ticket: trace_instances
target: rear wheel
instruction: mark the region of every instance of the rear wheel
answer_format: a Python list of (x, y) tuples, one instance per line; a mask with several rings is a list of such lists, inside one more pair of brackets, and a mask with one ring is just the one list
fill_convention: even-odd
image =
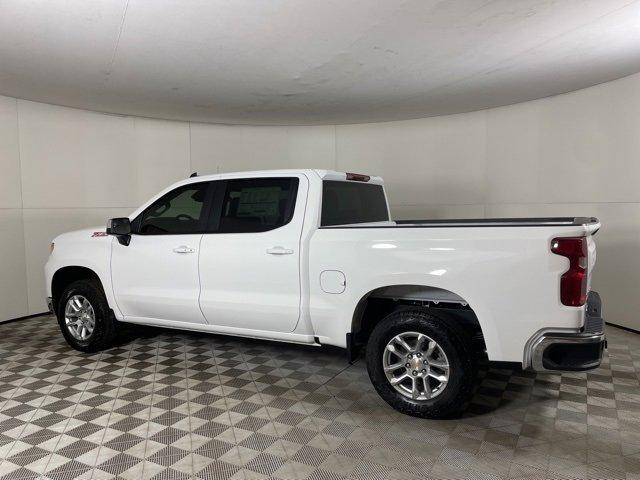
[(375, 327), (368, 341), (366, 356), (368, 372), (374, 386), (383, 399), (398, 411), (409, 415), (427, 418), (447, 418), (461, 415), (473, 392), (476, 376), (476, 370), (470, 343), (463, 334), (447, 323), (445, 319), (438, 318), (421, 309), (408, 309), (391, 313)]
[(112, 346), (116, 336), (116, 321), (113, 317), (101, 286), (93, 280), (86, 279), (73, 282), (64, 290), (57, 307), (57, 317), (62, 334), (69, 345), (78, 350), (85, 352), (96, 352)]

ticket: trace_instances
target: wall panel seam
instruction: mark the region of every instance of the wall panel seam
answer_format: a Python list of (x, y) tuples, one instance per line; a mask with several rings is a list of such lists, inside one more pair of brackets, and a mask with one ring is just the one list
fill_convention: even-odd
[(192, 122), (188, 122), (189, 145), (189, 171), (188, 173), (189, 175), (194, 172), (192, 160)]
[(489, 133), (489, 113), (486, 109), (483, 113), (484, 129), (484, 176), (482, 188), (483, 204), (482, 202), (483, 210), (483, 215), (486, 219), (487, 215), (487, 201), (489, 197)]
[(22, 160), (22, 144), (20, 124), (20, 101), (16, 97), (16, 126), (18, 158), (19, 177), (20, 187), (20, 216), (22, 232), (23, 251), (22, 249), (23, 258), (24, 286), (25, 290), (24, 294), (25, 308), (25, 312), (28, 313), (30, 309), (29, 278), (29, 274), (27, 264), (26, 231), (24, 215), (24, 197), (23, 193), (24, 189), (24, 182)]

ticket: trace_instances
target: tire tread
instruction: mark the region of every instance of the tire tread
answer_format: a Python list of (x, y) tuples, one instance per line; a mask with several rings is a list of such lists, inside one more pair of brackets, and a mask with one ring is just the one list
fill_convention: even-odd
[[(440, 419), (458, 417), (463, 413), (474, 392), (477, 372), (477, 368), (470, 340), (463, 330), (458, 328), (450, 319), (441, 314), (434, 315), (422, 308), (408, 308), (394, 311), (378, 323), (369, 337), (366, 352), (368, 373), (375, 388), (384, 400), (395, 409), (405, 414), (423, 418)], [(390, 386), (382, 371), (381, 362), (382, 351), (391, 335), (408, 330), (420, 331), (433, 338), (435, 336), (445, 340), (445, 345), (438, 341), (449, 359), (450, 366), (454, 362), (456, 366), (444, 391), (434, 399), (420, 402), (413, 401), (403, 396)]]
[[(81, 279), (70, 283), (64, 290), (58, 305), (57, 314), (58, 321), (63, 335), (68, 344), (75, 349), (88, 353), (96, 352), (110, 348), (114, 343), (118, 332), (117, 323), (109, 306), (102, 287), (100, 283), (92, 279)], [(84, 345), (75, 340), (68, 332), (64, 323), (64, 312), (66, 301), (73, 293), (77, 293), (86, 297), (93, 306), (96, 316), (96, 329), (93, 337), (88, 344)]]

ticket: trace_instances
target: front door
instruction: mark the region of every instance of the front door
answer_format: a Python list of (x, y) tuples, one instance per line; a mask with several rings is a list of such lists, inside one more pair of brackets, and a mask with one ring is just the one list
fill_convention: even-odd
[(299, 317), (300, 307), (300, 244), (309, 180), (303, 175), (289, 176), (231, 179), (220, 183), (216, 190), (216, 201), (212, 216), (211, 233), (203, 235), (200, 254), (200, 271), (201, 285), (200, 306), (208, 323), (215, 326), (263, 331), (290, 332), (294, 330)]
[(133, 221), (131, 240), (128, 246), (122, 245), (115, 238), (112, 244), (112, 277), (116, 302), (126, 320), (139, 321), (146, 319), (192, 323), (206, 323), (198, 304), (200, 285), (198, 270), (198, 258), (212, 192), (210, 183), (194, 183), (179, 187), (156, 200)]

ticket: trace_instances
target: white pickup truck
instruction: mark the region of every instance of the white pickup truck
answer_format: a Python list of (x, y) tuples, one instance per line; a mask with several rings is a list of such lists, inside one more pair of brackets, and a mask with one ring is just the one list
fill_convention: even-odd
[(45, 268), (49, 307), (56, 314), (63, 336), (72, 347), (82, 351), (94, 351), (110, 347), (122, 322), (316, 345), (331, 345), (346, 348), (351, 359), (365, 345), (369, 376), (380, 395), (399, 412), (436, 419), (460, 414), (473, 391), (477, 361), (515, 362), (535, 371), (579, 371), (599, 367), (606, 342), (599, 295), (590, 291), (590, 278), (596, 258), (593, 236), (601, 224), (594, 218), (481, 219), (392, 222), (381, 177), (321, 170), (281, 170), (190, 177), (165, 189), (128, 217), (109, 220), (109, 228), (83, 230), (59, 235), (51, 245), (52, 252)]

